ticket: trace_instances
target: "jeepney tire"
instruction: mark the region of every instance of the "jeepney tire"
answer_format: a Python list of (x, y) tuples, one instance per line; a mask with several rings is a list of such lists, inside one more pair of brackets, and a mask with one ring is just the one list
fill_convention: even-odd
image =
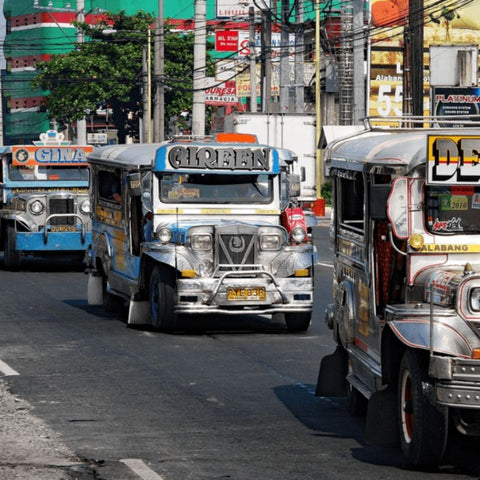
[(311, 321), (311, 312), (300, 312), (296, 313), (284, 313), (286, 325), (288, 330), (293, 333), (298, 332), (303, 332), (307, 331), (310, 325)]
[(7, 224), (4, 234), (4, 265), (5, 269), (11, 271), (15, 271), (19, 270), (20, 266), (20, 254), (15, 248), (16, 239), (16, 235), (15, 228), (13, 224)]
[(154, 329), (165, 332), (169, 332), (175, 330), (177, 317), (174, 311), (175, 301), (175, 273), (173, 269), (166, 267), (161, 267), (157, 265), (153, 269), (150, 277), (149, 294), (150, 322)]
[(407, 348), (400, 363), (398, 382), (398, 417), (401, 449), (408, 460), (414, 467), (425, 468), (437, 467), (441, 462), (445, 452), (448, 435), (448, 410), (444, 407), (435, 407), (434, 402), (434, 383), (428, 375), (428, 358), (424, 352), (416, 352)]

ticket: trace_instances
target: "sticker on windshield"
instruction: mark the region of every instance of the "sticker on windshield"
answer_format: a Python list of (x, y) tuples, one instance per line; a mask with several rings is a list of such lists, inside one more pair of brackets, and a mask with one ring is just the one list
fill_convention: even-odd
[(472, 209), (480, 209), (480, 194), (478, 193), (477, 193), (473, 195), (472, 202)]
[(462, 219), (459, 217), (454, 217), (448, 220), (439, 220), (437, 217), (431, 226), (432, 231), (437, 232), (463, 232), (463, 226), (461, 225)]

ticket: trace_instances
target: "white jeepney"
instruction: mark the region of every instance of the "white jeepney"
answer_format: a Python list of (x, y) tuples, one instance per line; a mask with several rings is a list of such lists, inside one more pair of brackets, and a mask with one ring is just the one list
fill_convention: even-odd
[(333, 302), (326, 311), (326, 321), (338, 345), (335, 354), (322, 358), (317, 388), (317, 396), (347, 396), (347, 406), (352, 413), (359, 414), (367, 407), (367, 433), (372, 439), (399, 440), (408, 461), (417, 466), (439, 465), (444, 455), (449, 429), (465, 435), (480, 436), (480, 128), (465, 124), (463, 128), (376, 128), (368, 122), (365, 130), (352, 136), (334, 141), (326, 150), (326, 164), (333, 183), (333, 212), (331, 234), (334, 267), (333, 284)]
[(185, 140), (153, 144), (124, 145), (99, 148), (88, 157), (91, 170), (92, 232), (92, 246), (87, 256), (89, 278), (88, 299), (90, 304), (107, 303), (115, 298), (129, 301), (129, 324), (150, 323), (158, 330), (174, 330), (178, 314), (189, 315), (193, 322), (198, 314), (248, 315), (268, 314), (283, 314), (289, 331), (305, 331), (309, 327), (313, 301), (313, 267), (315, 260), (315, 250), (309, 238), (302, 210), (289, 205), (293, 177), (287, 173), (293, 160), (291, 152), (254, 143), (227, 143), (206, 139), (202, 142)]

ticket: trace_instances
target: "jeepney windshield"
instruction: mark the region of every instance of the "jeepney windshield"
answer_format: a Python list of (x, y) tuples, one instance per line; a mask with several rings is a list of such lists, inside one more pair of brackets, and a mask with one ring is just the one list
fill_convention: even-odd
[(480, 233), (480, 187), (468, 186), (451, 186), (426, 186), (425, 192), (426, 206), (426, 223), (428, 231), (435, 234)]
[(162, 174), (160, 181), (160, 198), (163, 203), (208, 203), (225, 204), (229, 203), (238, 204), (271, 203), (273, 196), (273, 176), (266, 174), (225, 175), (221, 174), (183, 174), (174, 173), (170, 174)]
[(23, 166), (9, 165), (8, 170), (8, 178), (12, 181), (84, 181), (88, 181), (88, 168), (86, 164), (83, 166), (68, 167), (58, 166), (44, 166), (34, 165), (30, 166), (24, 165)]

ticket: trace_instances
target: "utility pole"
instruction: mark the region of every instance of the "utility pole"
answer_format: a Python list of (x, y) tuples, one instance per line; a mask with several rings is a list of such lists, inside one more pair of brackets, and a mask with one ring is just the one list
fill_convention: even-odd
[(321, 187), (323, 184), (323, 164), (319, 145), (322, 127), (321, 108), (321, 57), (320, 26), (320, 0), (315, 0), (315, 99), (316, 121), (316, 154), (317, 176), (317, 192), (318, 198), (322, 198), (321, 191)]
[(249, 38), (250, 60), (250, 112), (257, 112), (257, 92), (256, 69), (255, 39), (255, 16), (254, 7), (250, 5), (249, 10)]
[(364, 72), (364, 46), (365, 42), (363, 34), (364, 24), (364, 18), (365, 0), (353, 0), (353, 61), (354, 65), (353, 70), (354, 96), (353, 94), (353, 124), (361, 124), (361, 119), (365, 117), (366, 112), (365, 97), (366, 99)]
[(154, 53), (154, 75), (155, 89), (154, 112), (154, 142), (164, 142), (165, 120), (165, 107), (164, 66), (164, 14), (164, 0), (159, 0), (158, 5), (158, 15), (155, 22)]
[(295, 44), (295, 113), (303, 113), (304, 109), (304, 85), (305, 81), (304, 72), (304, 55), (305, 51), (304, 34), (304, 21), (303, 6), (304, 2), (299, 0), (295, 1), (296, 14), (295, 23), (296, 21)]
[(263, 27), (262, 32), (262, 46), (261, 50), (262, 64), (262, 70), (261, 75), (263, 80), (262, 93), (262, 113), (270, 113), (271, 103), (271, 84), (272, 74), (271, 51), (271, 40), (272, 22), (270, 9), (262, 9), (262, 23)]
[[(84, 116), (82, 119), (77, 120), (77, 145), (87, 145), (86, 124), (86, 120)], [(85, 18), (84, 14), (85, 12), (85, 7), (84, 0), (77, 0), (77, 22), (84, 22)], [(80, 44), (84, 43), (85, 40), (83, 32), (79, 29), (77, 29), (77, 43)]]
[(409, 71), (409, 80), (410, 92), (404, 92), (410, 94), (411, 102), (410, 111), (404, 113), (409, 113), (415, 116), (423, 116), (423, 49), (424, 37), (423, 33), (424, 21), (424, 0), (410, 0), (409, 13), (407, 52)]
[(193, 84), (193, 97), (192, 120), (192, 136), (205, 136), (205, 86), (206, 64), (206, 0), (195, 0), (195, 23), (194, 46)]
[(282, 0), (281, 9), (281, 29), (280, 52), (280, 113), (287, 113), (289, 110), (289, 96), (290, 74), (289, 47), (289, 31), (288, 24), (289, 4), (289, 0)]

